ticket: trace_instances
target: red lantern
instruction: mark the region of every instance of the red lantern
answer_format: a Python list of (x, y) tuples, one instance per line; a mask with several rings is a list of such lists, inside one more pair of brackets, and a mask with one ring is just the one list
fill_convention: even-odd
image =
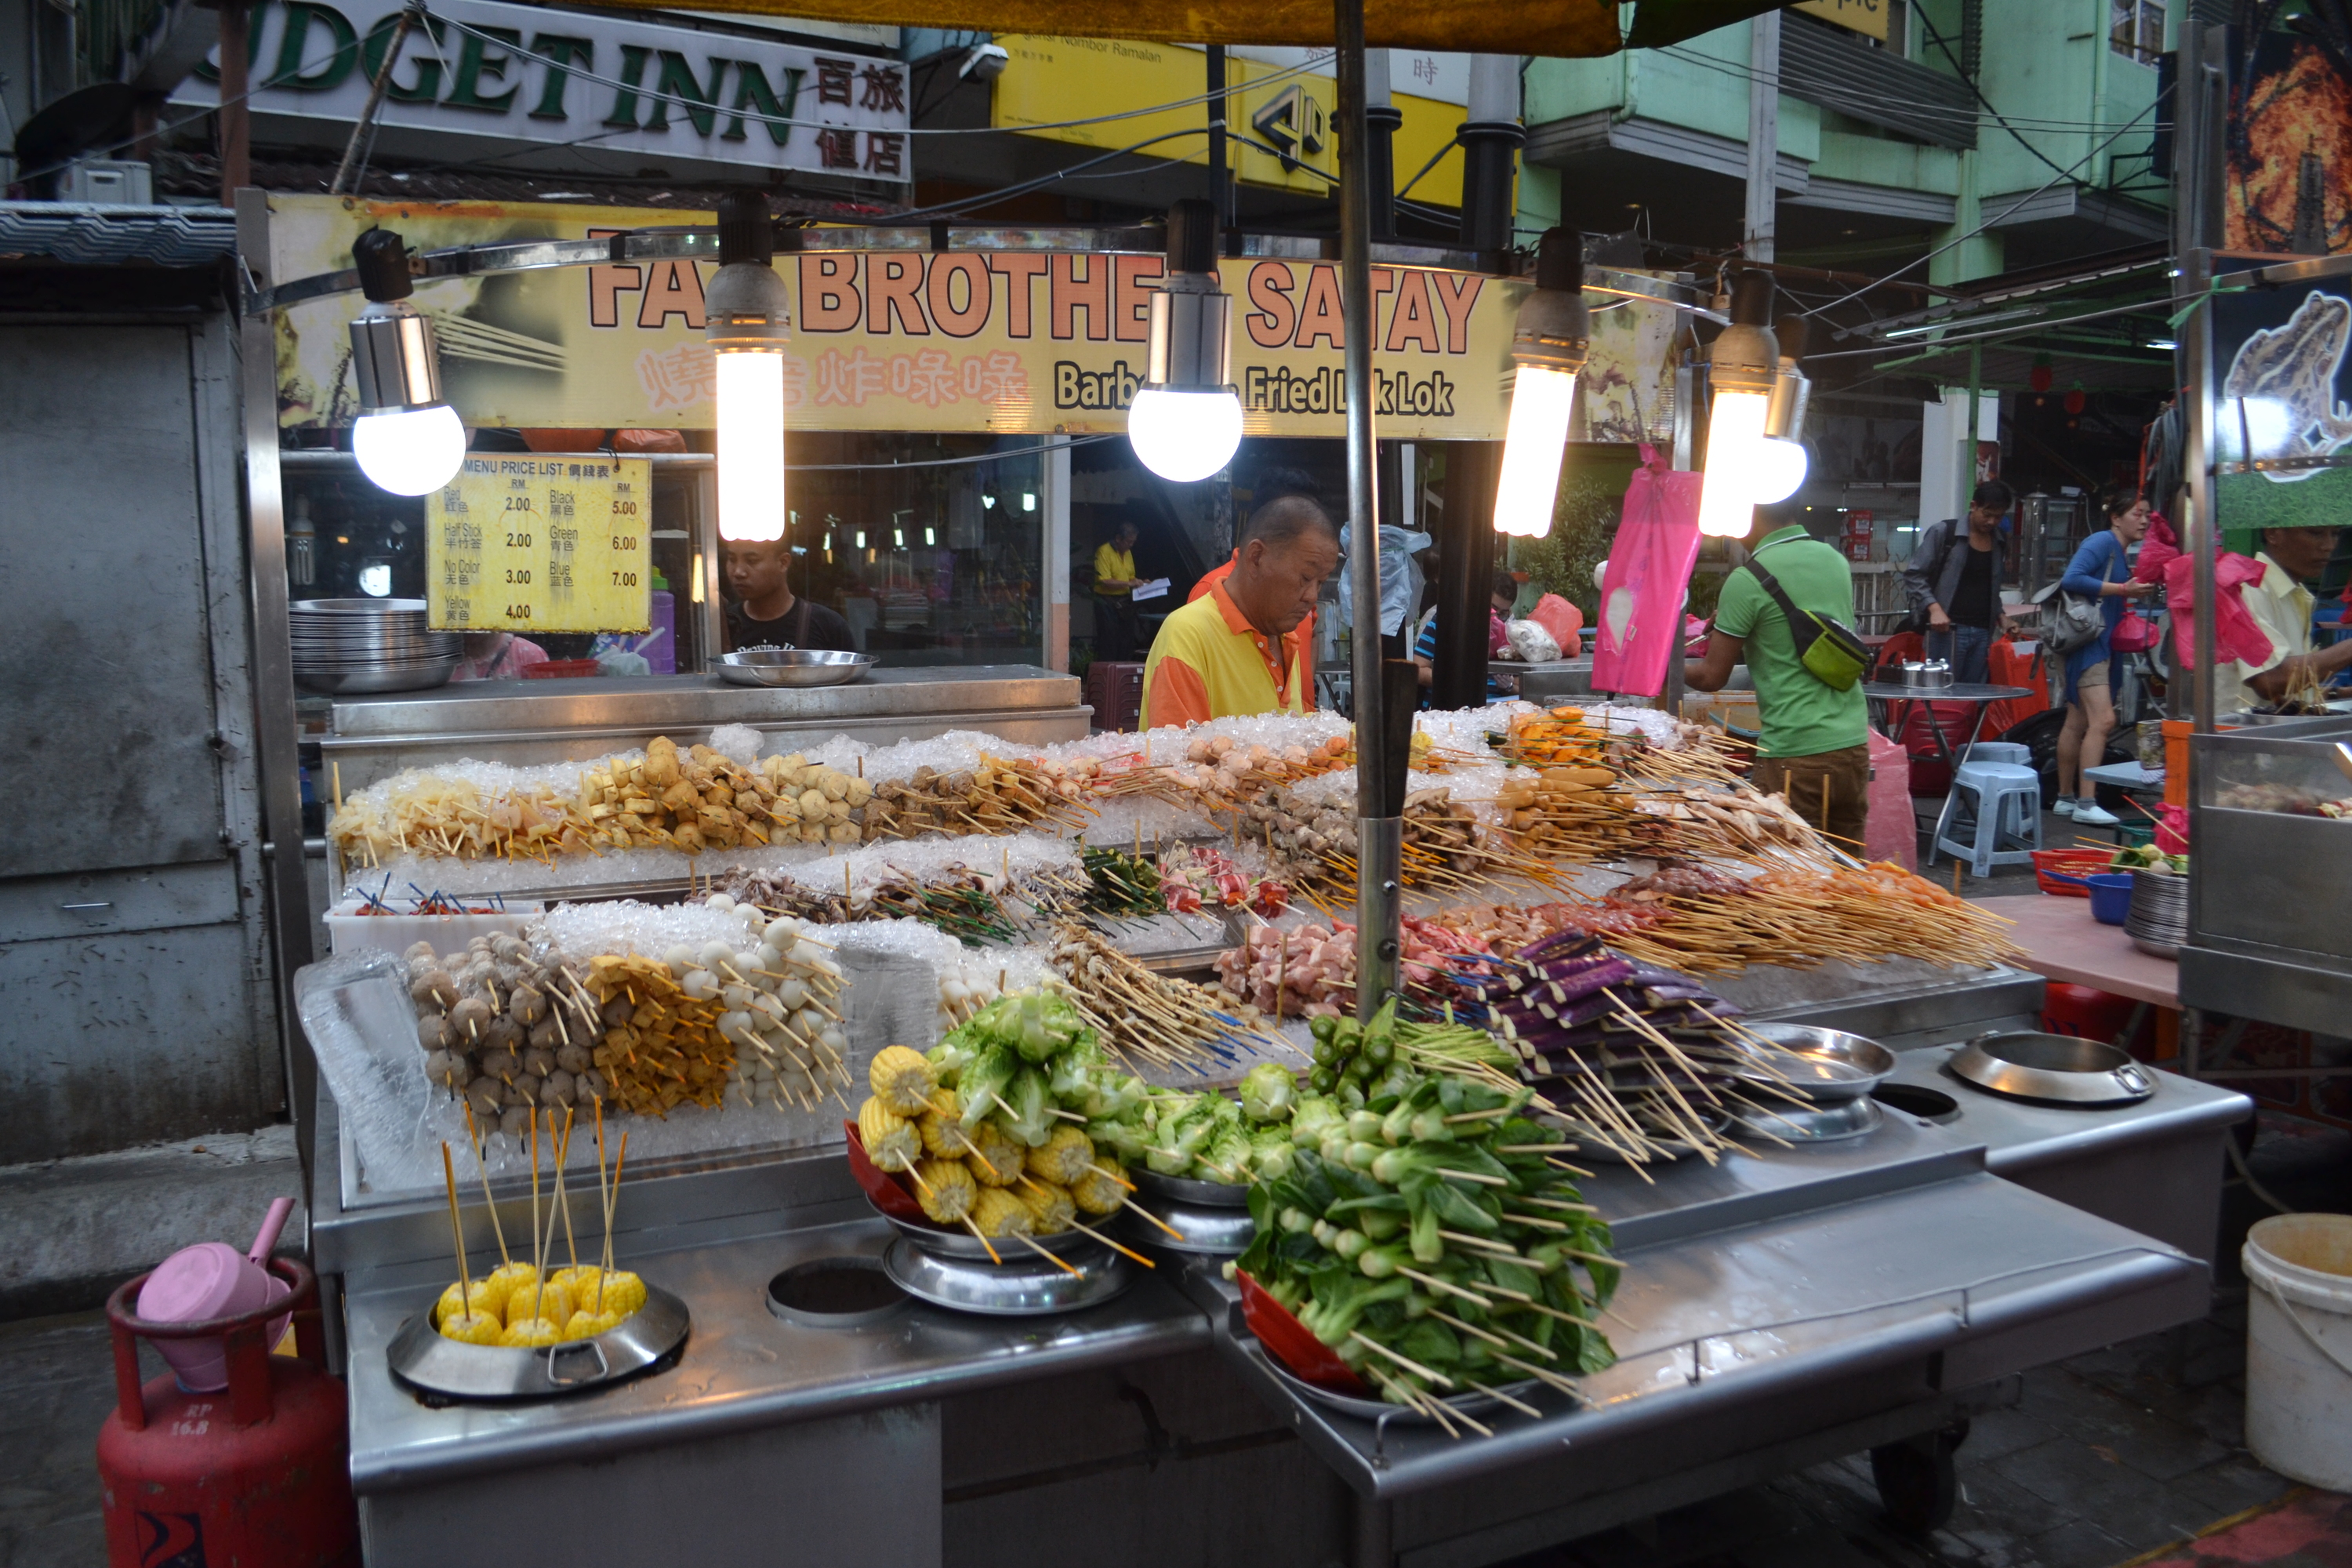
[(2034, 393), (2047, 393), (2053, 383), (2053, 371), (2049, 356), (2045, 354), (2038, 354), (2029, 371), (2029, 385)]
[(2086, 398), (2083, 390), (2079, 387), (2069, 390), (2064, 395), (2062, 405), (2069, 416), (2078, 416), (2084, 412), (2086, 403)]

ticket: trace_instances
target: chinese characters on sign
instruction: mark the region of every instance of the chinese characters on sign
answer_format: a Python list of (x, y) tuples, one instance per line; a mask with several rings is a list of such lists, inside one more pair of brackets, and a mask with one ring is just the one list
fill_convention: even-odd
[(650, 628), (650, 573), (647, 563), (651, 465), (642, 458), (482, 454), (468, 456), (457, 478), (427, 499), (428, 624), (435, 629), (564, 632), (639, 631)]

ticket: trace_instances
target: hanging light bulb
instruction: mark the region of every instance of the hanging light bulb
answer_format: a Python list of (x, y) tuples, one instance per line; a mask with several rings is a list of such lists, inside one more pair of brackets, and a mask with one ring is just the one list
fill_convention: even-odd
[(1810, 396), (1810, 382), (1801, 369), (1808, 326), (1803, 316), (1782, 316), (1775, 329), (1778, 365), (1767, 413), (1764, 437), (1759, 448), (1756, 503), (1766, 506), (1787, 499), (1801, 487), (1809, 470), (1810, 455), (1801, 437)]
[(1587, 361), (1589, 322), (1582, 299), (1582, 243), (1578, 231), (1556, 227), (1545, 232), (1539, 244), (1535, 288), (1520, 301), (1511, 353), (1517, 366), (1509, 421), (1496, 498), (1493, 526), (1501, 533), (1540, 538), (1551, 529), (1564, 450), (1574, 410), (1576, 379)]
[(1160, 287), (1150, 294), (1146, 380), (1129, 408), (1128, 427), (1131, 447), (1146, 468), (1177, 483), (1204, 479), (1227, 466), (1244, 432), (1240, 395), (1230, 383), (1232, 300), (1222, 289), (1217, 270), (1217, 232), (1214, 210), (1207, 201), (1186, 199), (1171, 205), (1167, 219), (1167, 270)]
[(431, 321), (405, 302), (413, 289), (404, 246), (397, 233), (373, 228), (354, 241), (353, 255), (367, 303), (351, 326), (352, 372), (362, 411), (352, 428), (352, 450), (364, 475), (383, 490), (404, 496), (424, 495), (446, 483), (459, 470), (467, 447), (466, 432), (455, 411), (442, 400), (436, 341)]
[(773, 234), (764, 195), (747, 191), (722, 196), (719, 208), (719, 266), (706, 290), (707, 340), (714, 351), (716, 370), (718, 532), (722, 541), (760, 542), (782, 539), (786, 530), (782, 344), (790, 338), (787, 289), (772, 268)]
[(1771, 399), (1779, 377), (1780, 353), (1769, 325), (1775, 288), (1769, 273), (1747, 269), (1734, 278), (1731, 293), (1732, 323), (1709, 345), (1708, 361), (1712, 395), (1698, 521), (1702, 535), (1733, 538), (1745, 537), (1753, 527), (1753, 510), (1759, 502), (1768, 456), (1763, 449)]

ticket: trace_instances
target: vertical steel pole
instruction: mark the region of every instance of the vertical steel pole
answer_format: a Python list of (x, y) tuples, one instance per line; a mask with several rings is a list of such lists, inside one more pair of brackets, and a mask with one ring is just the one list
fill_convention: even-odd
[(1375, 468), (1372, 357), (1375, 325), (1370, 282), (1370, 192), (1363, 0), (1335, 0), (1340, 182), (1340, 287), (1345, 336), (1343, 378), (1346, 419), (1352, 608), (1352, 670), (1358, 759), (1360, 849), (1358, 1008), (1367, 1017), (1395, 989), (1401, 949), (1402, 799), (1390, 799), (1386, 780), (1391, 752), (1409, 744), (1409, 735), (1391, 735), (1380, 620), (1379, 524)]
[(1206, 89), (1209, 134), (1208, 157), (1208, 198), (1216, 213), (1220, 233), (1231, 226), (1232, 216), (1229, 207), (1230, 185), (1227, 171), (1226, 121), (1228, 108), (1225, 51), (1222, 45), (1208, 45), (1206, 51)]
[[(252, 679), (257, 776), (269, 859), (266, 868), (281, 1044), (306, 1204), (310, 1204), (315, 1182), (317, 1067), (295, 1008), (294, 973), (313, 960), (313, 930), (300, 803), (299, 731), (292, 671), (273, 319), (243, 313), (239, 329), (253, 647)], [(249, 187), (235, 193), (239, 262), (257, 289), (273, 285), (267, 194)]]
[(246, 0), (225, 0), (220, 6), (219, 82), (216, 134), (220, 158), (221, 205), (235, 208), (240, 190), (250, 185), (249, 30), (253, 21)]

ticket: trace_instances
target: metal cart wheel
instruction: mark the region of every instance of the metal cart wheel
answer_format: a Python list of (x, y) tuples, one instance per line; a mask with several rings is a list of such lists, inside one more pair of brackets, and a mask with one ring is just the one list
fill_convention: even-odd
[(1872, 1475), (1890, 1522), (1906, 1533), (1925, 1535), (1948, 1523), (1958, 1499), (1954, 1454), (1969, 1434), (1969, 1422), (1961, 1421), (1953, 1426), (1871, 1450)]

